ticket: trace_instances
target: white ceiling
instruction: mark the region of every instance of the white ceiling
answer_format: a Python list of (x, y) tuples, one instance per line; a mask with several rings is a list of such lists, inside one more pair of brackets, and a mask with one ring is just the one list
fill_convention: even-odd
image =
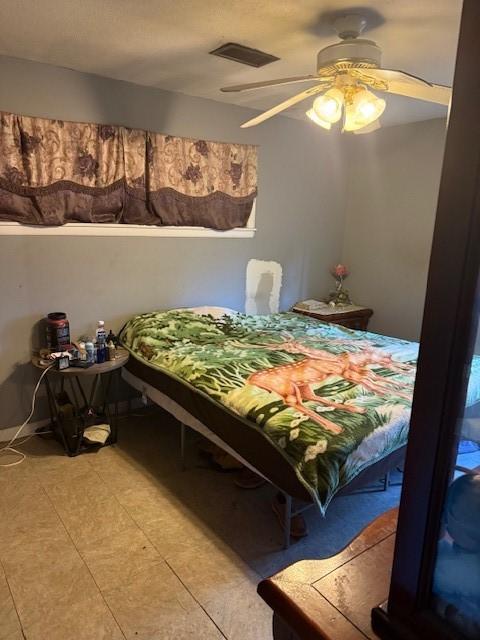
[[(337, 40), (330, 27), (331, 13), (353, 8), (344, 0), (25, 0), (0, 0), (0, 54), (24, 58), (118, 79), (263, 110), (296, 93), (301, 85), (236, 94), (223, 94), (218, 90), (221, 86), (314, 72), (317, 50)], [(364, 0), (362, 7), (354, 6), (354, 12), (366, 15), (370, 24), (365, 36), (376, 41), (383, 48), (383, 67), (401, 69), (441, 84), (451, 84), (452, 80), (461, 6), (461, 0)], [(383, 124), (410, 122), (445, 115), (445, 108), (424, 102), (389, 96)], [(209, 51), (228, 41), (238, 42), (278, 56), (280, 60), (263, 68), (257, 69), (208, 55)], [(294, 117), (303, 117), (306, 106), (287, 113)]]

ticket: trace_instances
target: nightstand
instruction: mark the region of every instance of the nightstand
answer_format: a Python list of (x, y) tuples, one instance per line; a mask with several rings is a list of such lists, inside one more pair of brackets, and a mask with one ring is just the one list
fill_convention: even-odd
[[(125, 349), (119, 348), (116, 353), (116, 359), (95, 364), (87, 368), (70, 367), (62, 370), (51, 368), (44, 378), (50, 412), (51, 428), (55, 436), (63, 445), (66, 453), (70, 456), (77, 456), (82, 450), (83, 431), (85, 427), (85, 420), (90, 416), (104, 417), (110, 426), (111, 432), (106, 444), (115, 444), (117, 437), (118, 403), (118, 382), (121, 368), (128, 362), (129, 354)], [(66, 432), (61, 420), (58, 399), (64, 394), (67, 380), (70, 386), (71, 397), (66, 396), (71, 402), (74, 408), (74, 419), (72, 423), (70, 432)], [(114, 402), (114, 416), (110, 412), (110, 390), (111, 382), (114, 375), (117, 387)], [(38, 356), (33, 356), (32, 365), (42, 370), (46, 369), (48, 365), (41, 364)], [(88, 392), (85, 385), (86, 380), (90, 382)], [(100, 398), (96, 397), (96, 391), (100, 389)]]
[(302, 309), (296, 306), (292, 307), (292, 311), (326, 322), (338, 324), (348, 328), (359, 330), (366, 331), (370, 317), (373, 315), (373, 309), (355, 305), (349, 305), (342, 307), (329, 307), (313, 310)]

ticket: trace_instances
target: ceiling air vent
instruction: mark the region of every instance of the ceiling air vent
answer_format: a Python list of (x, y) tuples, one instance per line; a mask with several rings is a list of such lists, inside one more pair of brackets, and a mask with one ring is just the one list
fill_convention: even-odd
[(271, 63), (280, 59), (277, 57), (258, 50), (235, 43), (227, 43), (208, 53), (257, 68)]

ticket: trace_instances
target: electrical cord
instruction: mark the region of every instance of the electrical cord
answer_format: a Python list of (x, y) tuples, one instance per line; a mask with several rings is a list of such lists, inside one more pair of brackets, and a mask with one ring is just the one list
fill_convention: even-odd
[[(19, 428), (11, 440), (4, 446), (0, 448), (0, 455), (6, 453), (13, 453), (19, 455), (20, 459), (10, 463), (0, 463), (0, 467), (10, 467), (18, 465), (26, 459), (26, 456), (23, 452), (19, 451), (11, 446), (17, 439), (24, 428), (32, 418), (35, 409), (36, 395), (43, 379), (47, 372), (56, 364), (53, 361), (52, 364), (48, 365), (42, 373), (34, 389), (32, 397), (31, 408), (29, 415)], [(28, 441), (31, 437), (38, 434), (33, 433), (20, 443), (21, 446)]]

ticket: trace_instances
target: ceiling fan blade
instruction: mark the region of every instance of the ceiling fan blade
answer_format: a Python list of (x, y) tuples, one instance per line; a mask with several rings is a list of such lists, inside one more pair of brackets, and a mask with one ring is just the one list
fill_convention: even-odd
[(252, 90), (267, 87), (284, 85), (302, 82), (313, 81), (321, 82), (323, 80), (315, 75), (306, 75), (304, 76), (290, 77), (267, 81), (262, 81), (253, 83), (223, 87), (219, 90), (223, 92), (238, 92)]
[(266, 120), (299, 102), (317, 94), (326, 89), (326, 84), (314, 86), (300, 93), (293, 96), (272, 108), (266, 111), (252, 119), (242, 124), (240, 128), (246, 128), (254, 126)]
[(370, 85), (374, 89), (404, 96), (436, 103), (448, 106), (451, 98), (451, 88), (446, 86), (431, 83), (423, 79), (403, 71), (383, 69), (363, 69), (361, 70), (352, 70), (351, 75)]

